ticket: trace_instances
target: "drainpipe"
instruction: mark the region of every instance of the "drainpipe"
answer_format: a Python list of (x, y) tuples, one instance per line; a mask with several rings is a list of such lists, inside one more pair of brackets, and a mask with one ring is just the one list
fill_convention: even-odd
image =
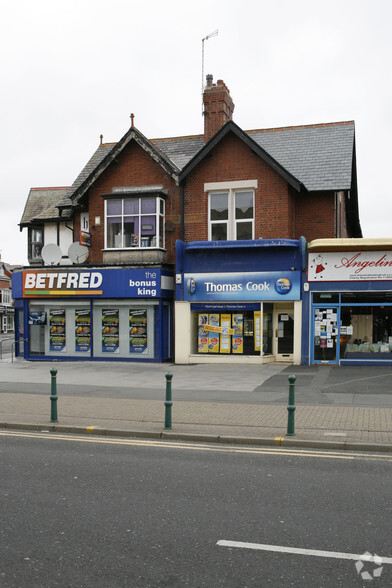
[(185, 184), (181, 182), (180, 187), (180, 237), (181, 241), (185, 242), (185, 228), (184, 224), (185, 202)]

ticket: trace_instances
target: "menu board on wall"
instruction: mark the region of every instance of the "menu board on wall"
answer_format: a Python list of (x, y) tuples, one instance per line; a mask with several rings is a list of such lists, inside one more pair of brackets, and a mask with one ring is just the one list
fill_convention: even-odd
[(91, 345), (91, 318), (90, 309), (76, 309), (75, 312), (75, 351), (87, 352), (90, 351)]
[(140, 353), (144, 352), (147, 348), (147, 309), (136, 309), (129, 311), (130, 344), (130, 353)]
[(66, 344), (65, 321), (65, 309), (51, 309), (50, 312), (49, 326), (50, 332), (50, 351), (65, 352), (66, 350)]
[(102, 351), (112, 353), (119, 353), (119, 309), (102, 309)]

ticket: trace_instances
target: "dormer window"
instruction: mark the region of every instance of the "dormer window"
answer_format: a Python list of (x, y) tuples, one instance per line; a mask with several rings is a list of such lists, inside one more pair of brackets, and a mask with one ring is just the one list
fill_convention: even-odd
[(164, 248), (164, 217), (165, 211), (163, 198), (158, 197), (133, 197), (129, 198), (112, 198), (105, 200), (105, 238), (106, 248), (113, 249), (146, 248)]

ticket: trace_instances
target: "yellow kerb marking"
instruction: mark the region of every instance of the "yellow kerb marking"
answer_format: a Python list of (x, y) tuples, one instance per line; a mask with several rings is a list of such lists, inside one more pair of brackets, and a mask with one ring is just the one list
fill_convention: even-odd
[(283, 445), (284, 439), (284, 437), (275, 437), (274, 441), (275, 445), (281, 445), (279, 446)]
[(86, 427), (86, 432), (93, 432), (95, 428), (96, 429), (97, 427), (95, 426), (88, 426), (90, 427)]

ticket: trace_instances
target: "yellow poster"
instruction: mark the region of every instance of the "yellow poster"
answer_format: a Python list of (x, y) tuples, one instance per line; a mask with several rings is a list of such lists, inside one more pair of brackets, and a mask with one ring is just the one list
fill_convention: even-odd
[(234, 332), (231, 326), (231, 314), (221, 314), (221, 328), (220, 349), (220, 353), (230, 353), (231, 337), (230, 335)]
[(232, 319), (232, 326), (234, 330), (234, 334), (232, 337), (232, 352), (236, 354), (243, 354), (243, 314), (233, 314)]
[(205, 328), (208, 324), (208, 314), (204, 314), (200, 313), (198, 316), (198, 353), (208, 353), (208, 346), (209, 340), (208, 333)]
[(261, 311), (255, 311), (254, 314), (254, 326), (255, 324), (254, 333), (254, 347), (255, 351), (260, 351), (261, 347)]
[[(220, 332), (208, 331), (208, 337), (209, 341), (208, 346), (208, 353), (219, 353)], [(219, 314), (213, 313), (215, 314), (209, 314), (209, 327), (219, 327), (220, 320)]]

